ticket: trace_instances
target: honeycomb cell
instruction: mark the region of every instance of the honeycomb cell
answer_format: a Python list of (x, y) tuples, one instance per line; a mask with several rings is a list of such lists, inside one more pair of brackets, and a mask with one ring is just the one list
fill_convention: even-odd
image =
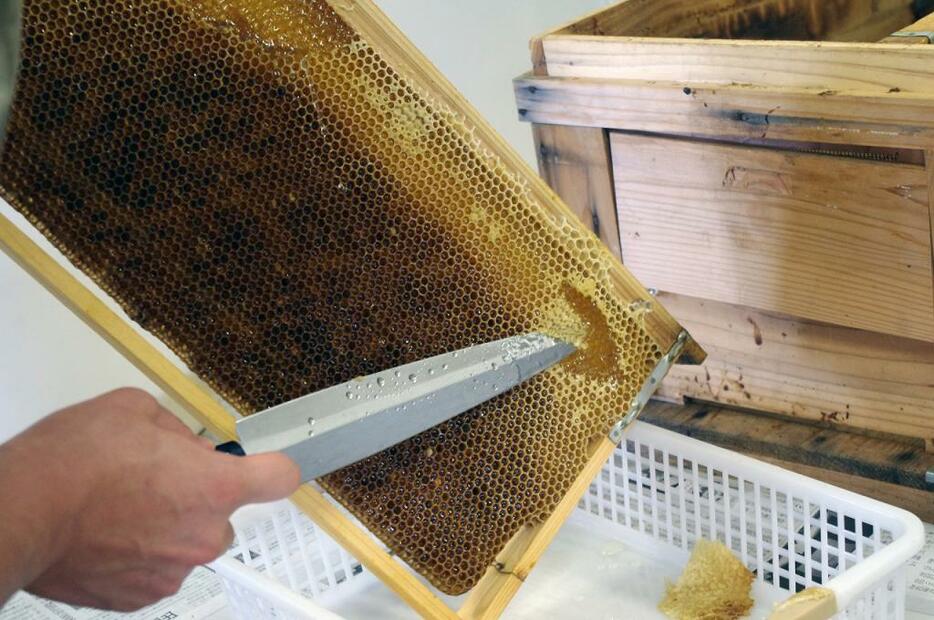
[(321, 484), (403, 559), (446, 593), (461, 593), (475, 584), (500, 549), (524, 525), (546, 519), (587, 461), (589, 442), (614, 424), (661, 354), (643, 324), (646, 307), (621, 298), (610, 281), (610, 257), (577, 222), (560, 220), (536, 201), (520, 176), (478, 143), (464, 117), (417, 89), (319, 0), (26, 0), (22, 71), (0, 170), (2, 194), (144, 327), (169, 345), (192, 369), (245, 415), (351, 378), (454, 349), (534, 330), (571, 340), (581, 349), (562, 365), (435, 429), (322, 479)]

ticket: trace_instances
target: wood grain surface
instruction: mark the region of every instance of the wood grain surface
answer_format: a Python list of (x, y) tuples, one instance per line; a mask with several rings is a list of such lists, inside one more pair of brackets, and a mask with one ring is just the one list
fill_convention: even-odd
[(921, 166), (891, 163), (780, 150), (613, 133), (611, 140), (624, 263), (647, 285), (660, 290), (748, 306), (830, 323), (934, 342), (934, 289), (927, 171)]
[(743, 39), (780, 39), (846, 41), (875, 41), (913, 21), (912, 0), (850, 0), (842, 2), (828, 2), (824, 0), (695, 0), (689, 3), (678, 0), (627, 0), (587, 15), (557, 31), (562, 34), (617, 36)]
[(659, 294), (659, 299), (710, 352), (703, 366), (693, 368), (676, 364), (662, 385), (658, 394), (669, 399), (691, 398), (833, 424), (902, 435), (928, 441), (934, 439), (934, 347), (930, 343), (808, 321), (718, 302), (671, 294)]
[(934, 47), (913, 45), (786, 41), (745, 41), (599, 37), (574, 35), (548, 35), (542, 41), (548, 76), (659, 81), (682, 81), (720, 85), (743, 84), (764, 87), (808, 88), (883, 93), (896, 89), (905, 92), (931, 92), (934, 88)]
[(934, 95), (891, 90), (883, 93), (843, 92), (833, 90), (780, 87), (753, 87), (738, 85), (712, 85), (681, 79), (670, 81), (543, 77), (526, 74), (515, 79), (514, 84), (519, 119), (534, 123), (617, 129), (696, 137), (730, 137), (739, 140), (777, 139), (887, 147), (930, 147), (934, 142)]
[(639, 419), (695, 438), (740, 452), (909, 510), (930, 521), (934, 520), (934, 488), (925, 482), (925, 472), (934, 468), (934, 454), (925, 452), (920, 443), (847, 431), (829, 424), (810, 423), (702, 403), (678, 405), (653, 401), (647, 407)]
[(603, 129), (546, 125), (534, 125), (533, 131), (540, 174), (552, 189), (564, 198), (565, 202), (584, 224), (596, 234), (616, 257), (621, 256), (618, 222), (613, 184), (608, 135)]

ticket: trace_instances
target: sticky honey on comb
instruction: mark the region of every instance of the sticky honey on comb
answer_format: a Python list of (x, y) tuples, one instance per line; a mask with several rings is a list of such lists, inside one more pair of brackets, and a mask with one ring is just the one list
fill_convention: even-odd
[(130, 317), (171, 346), (195, 373), (246, 414), (361, 375), (478, 343), (536, 330), (572, 340), (582, 349), (566, 363), (466, 414), (319, 482), (405, 561), (445, 592), (459, 594), (474, 585), (498, 552), (520, 527), (548, 517), (588, 459), (588, 444), (616, 422), (661, 355), (644, 325), (645, 303), (623, 299), (611, 283), (611, 257), (580, 224), (542, 208), (523, 180), (477, 140), (462, 116), (416, 89), (320, 0), (25, 0), (22, 70), (0, 173), (3, 195), (124, 307)]

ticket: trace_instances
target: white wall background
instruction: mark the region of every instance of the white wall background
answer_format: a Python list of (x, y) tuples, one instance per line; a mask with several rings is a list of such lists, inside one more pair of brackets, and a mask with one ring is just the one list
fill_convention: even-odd
[[(51, 411), (119, 386), (139, 386), (160, 396), (165, 404), (172, 405), (153, 384), (0, 252), (0, 442), (8, 438)], [(517, 121), (510, 79), (530, 68), (527, 43), (531, 36), (609, 2), (605, 0), (473, 0), (469, 3), (455, 0), (376, 0), (387, 13), (498, 130), (534, 165), (534, 154), (529, 127)], [(22, 222), (7, 205), (0, 203), (0, 213)]]
[(531, 69), (528, 41), (534, 36), (607, 4), (612, 0), (473, 0), (468, 2), (457, 0), (375, 0), (380, 7), (481, 113), (534, 167), (535, 157), (530, 130), (527, 124), (518, 121), (511, 83), (511, 79)]

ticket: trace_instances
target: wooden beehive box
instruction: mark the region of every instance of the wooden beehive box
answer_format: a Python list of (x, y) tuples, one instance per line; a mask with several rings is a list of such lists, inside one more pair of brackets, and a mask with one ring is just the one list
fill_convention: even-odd
[[(662, 386), (663, 396), (751, 410), (823, 424), (802, 434), (772, 420), (756, 437), (748, 432), (747, 419), (704, 406), (648, 412), (663, 423), (807, 468), (853, 472), (881, 481), (859, 487), (930, 515), (934, 502), (923, 477), (934, 465), (934, 282), (932, 275), (932, 223), (934, 216), (934, 58), (932, 7), (907, 0), (704, 0), (688, 3), (671, 0), (625, 0), (532, 40), (533, 71), (515, 80), (519, 117), (533, 124), (541, 174), (695, 336), (710, 354), (704, 366), (676, 368)], [(875, 436), (840, 439), (827, 428), (869, 431)]]

